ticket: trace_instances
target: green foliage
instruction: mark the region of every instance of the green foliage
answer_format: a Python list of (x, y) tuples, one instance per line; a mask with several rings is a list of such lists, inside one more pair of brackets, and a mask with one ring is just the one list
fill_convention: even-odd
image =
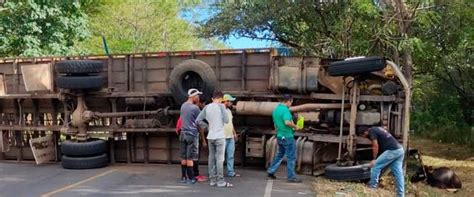
[(192, 2), (187, 2), (179, 3), (175, 1), (134, 1), (130, 0), (126, 1), (120, 1), (106, 0), (96, 9), (100, 10), (95, 14), (91, 15), (91, 25), (92, 37), (85, 42), (81, 43), (81, 47), (95, 54), (103, 54), (104, 50), (102, 42), (102, 36), (105, 36), (109, 48), (112, 53), (146, 52), (155, 51), (167, 51), (218, 48), (225, 46), (213, 39), (200, 39), (195, 36), (195, 27), (185, 20), (179, 17), (180, 10), (193, 5)]
[[(322, 3), (318, 1), (263, 1), (246, 1), (239, 3), (224, 3), (214, 5), (218, 13), (201, 23), (200, 35), (204, 37), (219, 37), (225, 39), (232, 35), (236, 36), (277, 41), (300, 52), (301, 54), (336, 57), (383, 55), (402, 65), (409, 78), (413, 68), (415, 80), (413, 84), (414, 88), (413, 103), (416, 110), (413, 113), (413, 126), (417, 132), (446, 141), (465, 143), (471, 139), (471, 133), (466, 131), (472, 124), (474, 100), (474, 71), (472, 66), (474, 34), (474, 2), (462, 0), (440, 0), (427, 2), (422, 0), (402, 1), (380, 1), (376, 6), (372, 0), (356, 0), (352, 1), (337, 1), (337, 3)], [(412, 59), (414, 67), (409, 65)], [(402, 13), (400, 6), (405, 8)]]
[(319, 1), (307, 1), (281, 1), (277, 3), (270, 1), (247, 1), (240, 3), (224, 3), (215, 5), (218, 14), (201, 23), (200, 35), (204, 37), (212, 37), (217, 36), (226, 40), (230, 35), (250, 38), (277, 41), (300, 52), (301, 54), (322, 56), (343, 57), (358, 55), (380, 55), (391, 56), (392, 50), (409, 44), (416, 40), (402, 42), (406, 39), (397, 33), (397, 21), (391, 17), (392, 12), (385, 11), (374, 5), (372, 0), (338, 1), (334, 3), (323, 3)]
[(82, 4), (78, 1), (40, 1), (26, 0), (24, 1), (7, 1), (0, 13), (0, 51), (0, 56), (33, 56), (56, 55), (62, 55), (73, 54), (79, 52), (75, 45), (89, 36), (86, 13), (82, 9)]
[(421, 22), (414, 26), (413, 31), (421, 41), (419, 49), (413, 56), (416, 63), (416, 79), (414, 85), (413, 101), (415, 106), (413, 113), (413, 125), (415, 130), (419, 135), (426, 136), (445, 142), (451, 142), (469, 145), (474, 148), (473, 118), (474, 94), (474, 69), (472, 65), (474, 41), (474, 4), (462, 1), (440, 1), (435, 8), (426, 12), (422, 12), (418, 18)]
[[(462, 109), (462, 105), (457, 97), (452, 95), (455, 94), (451, 89), (441, 82), (435, 82), (431, 84), (425, 84), (421, 86), (417, 86), (414, 90), (415, 93), (413, 103), (415, 107), (412, 112), (412, 126), (416, 135), (432, 138), (442, 142), (465, 144), (470, 145), (474, 148), (474, 143), (472, 139), (471, 127), (464, 121)], [(419, 79), (415, 82), (419, 85)], [(444, 87), (444, 89), (438, 87)]]

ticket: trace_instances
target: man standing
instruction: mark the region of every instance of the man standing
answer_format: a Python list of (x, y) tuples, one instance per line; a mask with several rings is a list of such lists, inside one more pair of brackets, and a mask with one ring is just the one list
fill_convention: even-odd
[(226, 108), (226, 112), (229, 119), (228, 123), (224, 125), (225, 143), (225, 154), (226, 168), (226, 172), (228, 177), (240, 177), (240, 174), (235, 173), (234, 168), (234, 161), (235, 143), (237, 139), (237, 135), (233, 124), (233, 116), (231, 111), (233, 103), (232, 102), (236, 100), (236, 99), (229, 94), (224, 94), (223, 99), (224, 104)]
[[(369, 182), (369, 187), (375, 189), (378, 187), (379, 177), (382, 169), (389, 166), (395, 178), (396, 192), (398, 197), (404, 197), (404, 179), (403, 170), (404, 150), (401, 144), (385, 129), (381, 127), (372, 127), (363, 129), (363, 136), (370, 139), (372, 141), (373, 159), (370, 164), (371, 170), (371, 178)], [(379, 152), (382, 153), (378, 156)]]
[(210, 186), (227, 187), (232, 187), (233, 185), (229, 183), (225, 182), (223, 175), (223, 169), (224, 155), (225, 145), (224, 124), (228, 123), (228, 119), (225, 107), (222, 103), (222, 99), (223, 95), (221, 91), (215, 91), (212, 98), (212, 103), (207, 105), (201, 112), (196, 120), (199, 125), (204, 121), (204, 119), (208, 121), (209, 127), (209, 132), (207, 136), (208, 141), (209, 155), (208, 163), (209, 173)]
[(300, 129), (294, 124), (292, 115), (289, 108), (292, 105), (293, 99), (290, 95), (284, 95), (282, 102), (273, 110), (272, 116), (277, 135), (278, 148), (277, 153), (273, 161), (267, 171), (269, 179), (276, 179), (275, 174), (285, 155), (286, 155), (287, 159), (288, 182), (300, 183), (302, 181), (296, 177), (295, 166), (296, 162), (296, 158), (295, 151), (296, 147), (294, 137), (294, 131)]
[(199, 102), (199, 96), (203, 93), (195, 89), (188, 89), (188, 100), (182, 104), (180, 111), (181, 125), (180, 141), (181, 163), (181, 168), (182, 174), (181, 181), (182, 183), (193, 184), (196, 182), (194, 175), (193, 168), (193, 160), (198, 159), (198, 151), (196, 143), (199, 143), (198, 138), (198, 127), (196, 121), (196, 119), (201, 111), (197, 105)]

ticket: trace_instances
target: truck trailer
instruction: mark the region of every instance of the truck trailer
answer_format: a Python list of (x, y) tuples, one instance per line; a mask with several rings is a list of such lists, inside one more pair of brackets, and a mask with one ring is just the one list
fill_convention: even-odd
[[(294, 106), (289, 108), (296, 116), (304, 116), (305, 126), (301, 132), (296, 132), (297, 156), (297, 172), (304, 174), (319, 174), (328, 165), (336, 162), (339, 167), (356, 167), (371, 156), (370, 141), (358, 135), (362, 126), (384, 126), (407, 148), (408, 140), (410, 97), (410, 88), (398, 65), (383, 57), (365, 57), (342, 59), (333, 59), (309, 56), (292, 56), (277, 48), (189, 51), (77, 56), (22, 58), (1, 58), (0, 64), (0, 160), (32, 161), (41, 159), (61, 163), (65, 168), (82, 169), (101, 167), (111, 163), (179, 163), (179, 143), (175, 128), (181, 104), (187, 99), (187, 89), (196, 88), (203, 92), (201, 100), (209, 101), (213, 91), (218, 90), (238, 97), (233, 110), (235, 127), (240, 136), (236, 148), (236, 164), (267, 166), (276, 153), (276, 140), (271, 113), (285, 93), (294, 96)], [(207, 163), (207, 150), (201, 149), (200, 162)]]

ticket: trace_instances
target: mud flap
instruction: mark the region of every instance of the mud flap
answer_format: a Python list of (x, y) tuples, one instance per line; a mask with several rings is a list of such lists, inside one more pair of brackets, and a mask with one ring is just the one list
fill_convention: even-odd
[(10, 151), (10, 147), (8, 137), (8, 131), (4, 131), (0, 130), (0, 152), (6, 152)]
[(52, 161), (56, 159), (56, 147), (52, 136), (48, 134), (48, 136), (31, 139), (29, 142), (37, 165), (38, 164), (47, 163), (47, 162)]

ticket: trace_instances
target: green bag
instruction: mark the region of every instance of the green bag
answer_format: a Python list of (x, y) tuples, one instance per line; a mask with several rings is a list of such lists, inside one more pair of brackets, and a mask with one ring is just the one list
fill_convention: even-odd
[(297, 125), (296, 123), (297, 127), (299, 127), (300, 129), (304, 128), (304, 117), (302, 116), (298, 116)]

